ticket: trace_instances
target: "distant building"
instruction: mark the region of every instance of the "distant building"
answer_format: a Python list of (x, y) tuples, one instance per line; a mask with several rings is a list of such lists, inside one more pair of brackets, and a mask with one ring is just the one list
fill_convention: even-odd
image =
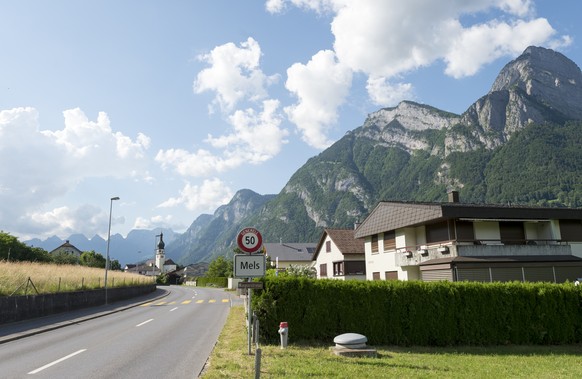
[(48, 253), (51, 254), (55, 254), (64, 253), (78, 257), (80, 257), (82, 253), (82, 251), (81, 251), (69, 242), (69, 240), (66, 240), (63, 244)]
[(284, 270), (290, 267), (291, 265), (296, 266), (302, 265), (303, 266), (312, 266), (312, 258), (315, 251), (316, 245), (315, 243), (286, 243), (280, 242), (278, 243), (264, 243), (263, 245), (266, 250), (266, 256), (270, 259), (272, 268), (277, 268), (280, 270)]

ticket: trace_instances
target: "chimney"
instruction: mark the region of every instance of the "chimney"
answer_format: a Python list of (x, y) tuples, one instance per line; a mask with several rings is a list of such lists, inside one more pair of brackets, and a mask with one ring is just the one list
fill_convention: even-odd
[(451, 203), (459, 203), (459, 192), (454, 190), (449, 192), (448, 193), (448, 202)]

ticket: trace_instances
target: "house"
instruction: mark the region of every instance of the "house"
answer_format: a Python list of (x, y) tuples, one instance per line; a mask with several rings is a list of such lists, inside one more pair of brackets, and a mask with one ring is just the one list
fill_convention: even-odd
[(48, 253), (51, 254), (56, 254), (63, 253), (76, 256), (76, 257), (80, 257), (82, 253), (82, 251), (81, 251), (69, 242), (69, 240), (66, 240), (63, 244)]
[(325, 228), (317, 245), (313, 259), (315, 267), (317, 271), (317, 278), (331, 278), (343, 280), (350, 279), (355, 279), (366, 280), (366, 266), (364, 250), (364, 240), (354, 238), (356, 232), (352, 229), (329, 229)]
[(311, 266), (312, 260), (316, 245), (315, 243), (286, 243), (280, 242), (278, 243), (264, 243), (263, 245), (265, 249), (267, 258), (270, 258), (271, 266), (280, 270), (285, 270), (291, 266)]
[(433, 281), (437, 280), (460, 281), (538, 281), (559, 282), (572, 281), (582, 276), (582, 209), (466, 204), (458, 202), (458, 193), (451, 192), (448, 203), (381, 202), (356, 230), (355, 237), (365, 240), (365, 251), (367, 279), (374, 280), (392, 279)]

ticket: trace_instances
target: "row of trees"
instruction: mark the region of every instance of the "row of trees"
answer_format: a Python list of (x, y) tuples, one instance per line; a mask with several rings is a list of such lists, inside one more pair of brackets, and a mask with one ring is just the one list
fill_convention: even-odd
[[(106, 258), (101, 254), (94, 251), (87, 251), (82, 253), (79, 257), (75, 255), (64, 252), (58, 252), (50, 255), (46, 250), (38, 247), (31, 247), (19, 241), (18, 238), (0, 230), (0, 260), (11, 261), (23, 261), (78, 265), (100, 268), (105, 268), (105, 264)], [(113, 270), (120, 270), (121, 266), (118, 260), (110, 260), (110, 268)]]

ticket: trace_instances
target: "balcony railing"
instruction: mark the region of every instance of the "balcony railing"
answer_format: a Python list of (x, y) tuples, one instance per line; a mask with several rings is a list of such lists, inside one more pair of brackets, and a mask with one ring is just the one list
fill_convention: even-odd
[(423, 245), (417, 245), (402, 247), (396, 249), (395, 262), (396, 266), (415, 266), (423, 262), (434, 259), (461, 256), (473, 257), (492, 256), (516, 256), (539, 255), (572, 255), (570, 241), (566, 241), (554, 239), (518, 240), (478, 239), (480, 240), (460, 241), (455, 241), (451, 240)]

